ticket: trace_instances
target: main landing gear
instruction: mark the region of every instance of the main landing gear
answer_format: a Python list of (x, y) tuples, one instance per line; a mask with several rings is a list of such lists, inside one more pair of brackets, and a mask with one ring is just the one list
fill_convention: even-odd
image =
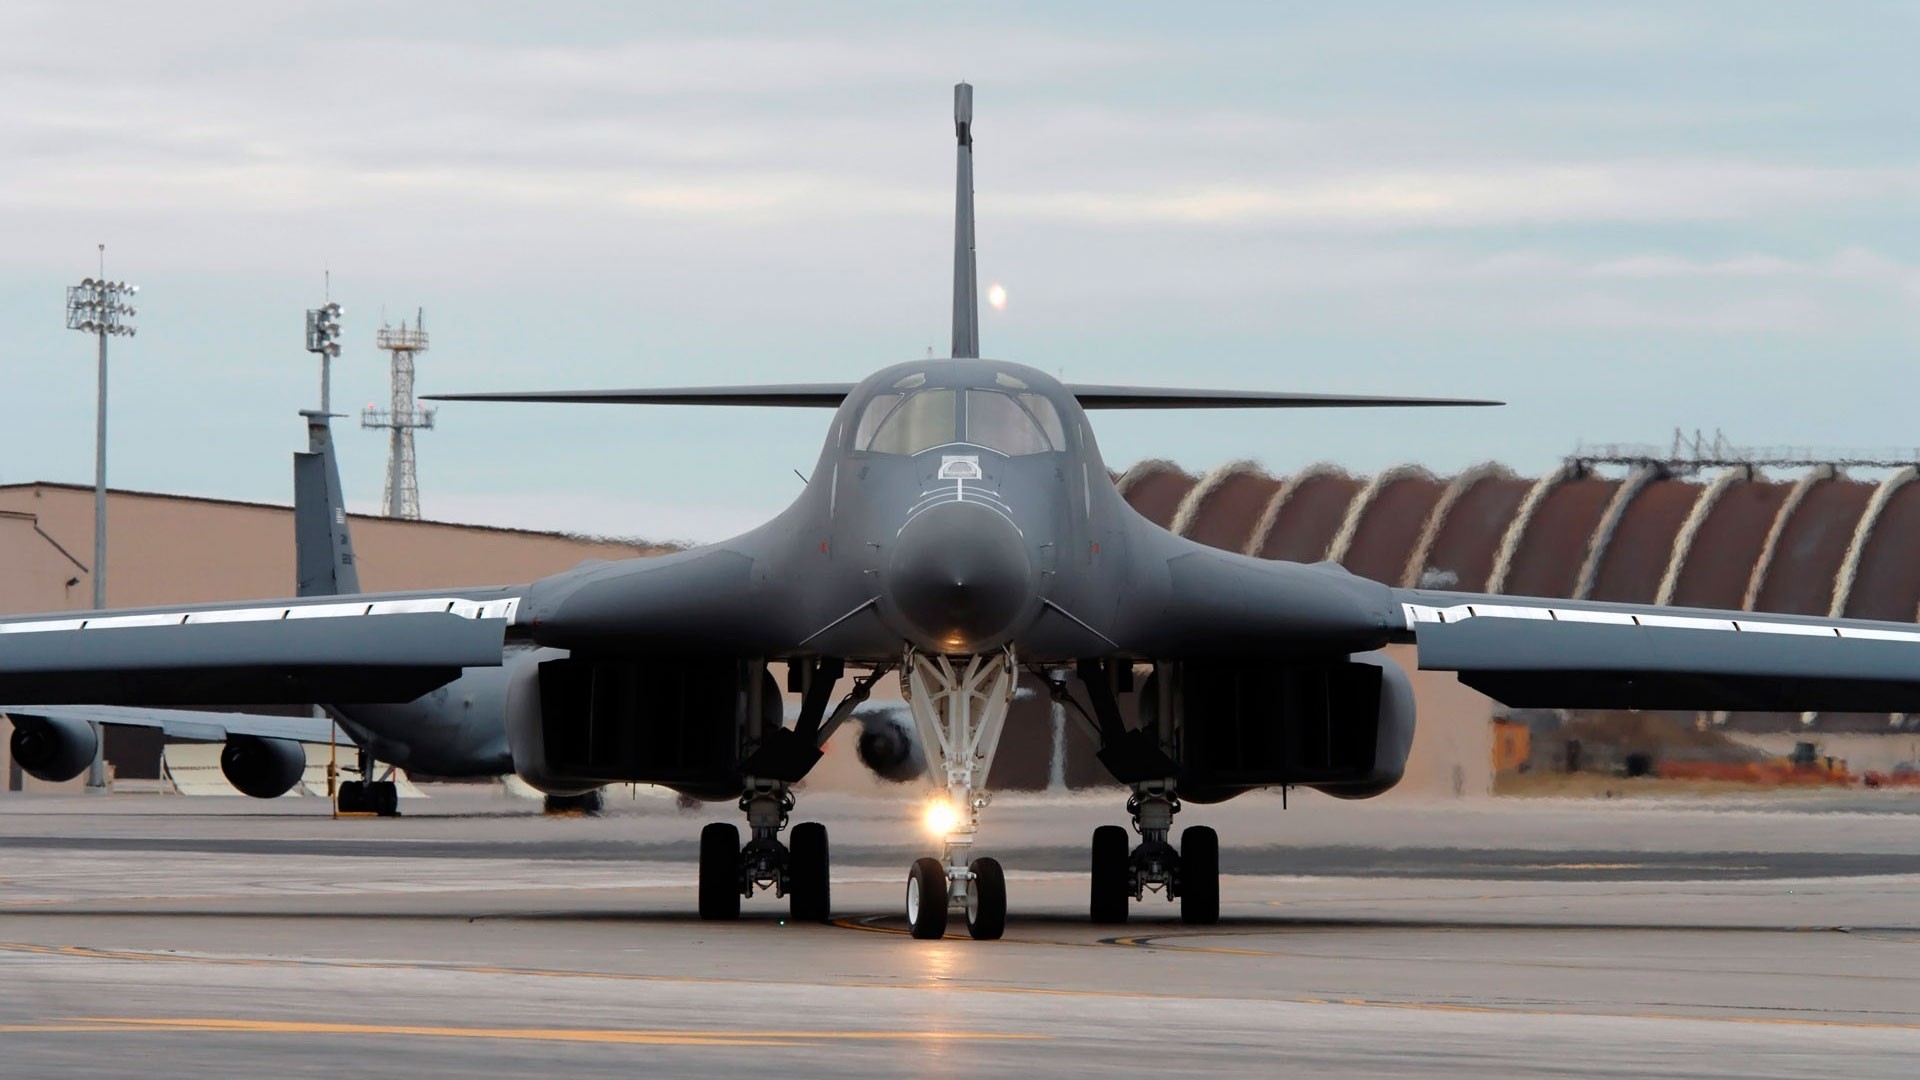
[(341, 814), (371, 814), (383, 817), (399, 817), (397, 785), (391, 778), (394, 770), (389, 765), (385, 780), (373, 780), (377, 764), (368, 750), (363, 747), (358, 750), (358, 780), (339, 781), (336, 788), (336, 811)]
[(824, 824), (809, 821), (793, 826), (787, 843), (780, 840), (796, 802), (790, 785), (802, 778), (820, 756), (820, 748), (870, 695), (871, 688), (885, 672), (884, 667), (861, 676), (829, 715), (826, 708), (841, 671), (837, 662), (816, 661), (789, 684), (802, 694), (801, 713), (793, 728), (783, 728), (776, 697), (770, 687), (747, 706), (748, 723), (741, 732), (742, 770), (747, 774), (739, 805), (746, 816), (751, 837), (742, 846), (740, 829), (732, 823), (711, 823), (702, 830), (698, 871), (698, 911), (703, 920), (737, 920), (742, 902), (760, 889), (788, 899), (794, 922), (826, 922), (831, 914), (829, 838)]
[(1169, 784), (1137, 784), (1127, 806), (1142, 841), (1130, 849), (1126, 830), (1120, 826), (1102, 826), (1094, 831), (1092, 850), (1090, 916), (1095, 924), (1125, 924), (1130, 900), (1142, 900), (1148, 892), (1161, 892), (1170, 900), (1180, 901), (1182, 922), (1192, 925), (1214, 925), (1219, 919), (1219, 844), (1216, 831), (1203, 825), (1185, 828), (1178, 852), (1169, 841), (1173, 815), (1179, 811), (1179, 801)]
[(985, 786), (1018, 678), (1013, 655), (1008, 649), (998, 654), (963, 658), (931, 657), (908, 651), (902, 670), (902, 686), (935, 781), (944, 783), (944, 802), (935, 805), (942, 836), (941, 858), (923, 857), (912, 866), (906, 887), (906, 914), (913, 938), (936, 939), (945, 935), (951, 913), (961, 913), (970, 936), (984, 941), (1001, 938), (1007, 917), (1005, 875), (997, 860), (971, 856), (980, 813), (991, 801)]
[(758, 784), (742, 796), (740, 806), (747, 815), (752, 837), (742, 848), (739, 828), (731, 823), (710, 823), (703, 829), (700, 840), (698, 899), (699, 916), (706, 920), (730, 920), (739, 918), (742, 901), (761, 888), (789, 899), (791, 918), (796, 922), (826, 922), (831, 911), (828, 836), (824, 825), (810, 821), (793, 827), (789, 844), (779, 840), (795, 802), (785, 783)]

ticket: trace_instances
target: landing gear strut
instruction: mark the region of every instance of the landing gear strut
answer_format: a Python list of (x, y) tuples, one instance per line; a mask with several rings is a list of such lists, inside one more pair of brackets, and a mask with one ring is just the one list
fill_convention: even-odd
[(1184, 829), (1179, 851), (1170, 842), (1172, 817), (1181, 807), (1170, 783), (1137, 784), (1127, 806), (1141, 842), (1130, 850), (1126, 830), (1119, 826), (1101, 826), (1093, 836), (1090, 908), (1091, 921), (1097, 924), (1119, 924), (1127, 921), (1129, 900), (1143, 900), (1148, 892), (1159, 892), (1180, 903), (1182, 922), (1192, 925), (1213, 925), (1219, 918), (1219, 846), (1216, 831), (1202, 825)]
[(841, 673), (839, 661), (814, 661), (789, 687), (802, 693), (801, 714), (793, 729), (782, 727), (777, 706), (763, 709), (761, 699), (747, 702), (748, 723), (740, 733), (745, 789), (738, 804), (746, 816), (751, 835), (743, 848), (739, 828), (731, 823), (708, 824), (702, 832), (698, 876), (699, 914), (706, 920), (738, 919), (742, 901), (761, 889), (789, 899), (792, 919), (797, 922), (826, 922), (831, 916), (830, 858), (825, 825), (809, 821), (793, 827), (788, 843), (779, 840), (796, 802), (790, 785), (802, 778), (820, 756), (820, 748), (870, 695), (871, 688), (887, 669), (882, 667), (856, 679), (851, 689), (829, 716), (826, 705)]
[(388, 769), (388, 780), (373, 780), (377, 764), (368, 750), (363, 747), (358, 750), (358, 779), (339, 782), (336, 792), (336, 811), (342, 814), (373, 814), (383, 817), (395, 817), (399, 816), (397, 785), (391, 778), (392, 768)]
[(907, 917), (913, 937), (930, 939), (944, 936), (950, 912), (961, 912), (970, 936), (982, 940), (998, 939), (1004, 932), (1006, 912), (1005, 876), (997, 860), (971, 856), (981, 811), (991, 802), (986, 783), (1018, 678), (1013, 655), (1008, 649), (998, 654), (961, 658), (931, 657), (908, 651), (901, 674), (903, 696), (907, 699), (933, 778), (944, 786), (944, 803), (951, 822), (942, 837), (941, 857), (918, 859), (909, 874), (906, 899)]
[(789, 899), (791, 916), (795, 922), (826, 922), (831, 911), (828, 837), (824, 825), (812, 821), (795, 825), (788, 844), (779, 839), (795, 803), (786, 783), (757, 783), (741, 796), (740, 805), (748, 819), (751, 837), (742, 848), (739, 828), (731, 823), (711, 823), (703, 829), (700, 846), (698, 900), (700, 917), (707, 920), (729, 920), (739, 918), (742, 900), (763, 889)]

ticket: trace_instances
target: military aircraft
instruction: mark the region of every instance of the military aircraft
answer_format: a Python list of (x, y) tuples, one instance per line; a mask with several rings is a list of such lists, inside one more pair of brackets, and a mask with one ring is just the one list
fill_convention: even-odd
[[(9, 746), (15, 763), (35, 778), (56, 783), (71, 780), (87, 768), (97, 754), (103, 725), (158, 729), (168, 738), (225, 743), (219, 760), (223, 774), (236, 791), (259, 799), (278, 798), (298, 784), (309, 764), (304, 744), (345, 744), (360, 753), (360, 780), (344, 782), (339, 791), (342, 810), (397, 814), (397, 789), (393, 781), (374, 781), (367, 737), (337, 727), (334, 719), (318, 713), (302, 716), (120, 705), (0, 705), (13, 728)], [(357, 591), (357, 580), (328, 419), (324, 413), (304, 411), (309, 435), (309, 451), (295, 454), (296, 588), (300, 597)]]
[[(341, 812), (396, 816), (399, 792), (391, 776), (393, 765), (445, 778), (496, 777), (513, 772), (504, 716), (504, 682), (518, 664), (534, 662), (526, 649), (512, 650), (501, 664), (476, 668), (412, 701), (323, 706), (316, 717), (115, 705), (0, 706), (13, 725), (12, 755), (30, 775), (53, 782), (68, 781), (85, 769), (95, 753), (94, 729), (100, 725), (156, 728), (171, 738), (225, 742), (220, 760), (224, 777), (241, 793), (265, 800), (283, 795), (297, 785), (308, 764), (302, 744), (331, 743), (348, 747), (358, 762), (335, 792)], [(304, 597), (352, 595), (361, 591), (328, 414), (303, 409), (308, 435), (308, 451), (294, 454), (297, 596)], [(598, 787), (586, 791), (545, 796), (548, 811), (596, 811), (601, 803)], [(377, 766), (388, 764), (385, 780)]]
[[(941, 937), (955, 912), (976, 939), (1002, 935), (1008, 901), (999, 861), (973, 854), (990, 793), (985, 786), (1020, 671), (1034, 673), (1098, 740), (1100, 760), (1125, 788), (1138, 844), (1113, 824), (1093, 836), (1090, 915), (1115, 923), (1151, 891), (1175, 900), (1191, 924), (1219, 918), (1218, 839), (1210, 828), (1171, 829), (1182, 801), (1220, 801), (1257, 788), (1300, 784), (1351, 799), (1380, 795), (1401, 778), (1416, 721), (1410, 683), (1381, 647), (1414, 642), (1422, 668), (1448, 670), (1494, 698), (1515, 706), (1882, 711), (1920, 710), (1920, 626), (1402, 589), (1353, 576), (1337, 566), (1253, 559), (1181, 539), (1141, 518), (1116, 492), (1088, 421), (1092, 410), (1465, 404), (1427, 399), (1067, 385), (1033, 367), (979, 357), (972, 199), (972, 92), (955, 89), (958, 164), (952, 357), (892, 365), (857, 383), (450, 395), (461, 400), (807, 407), (833, 410), (823, 449), (799, 498), (768, 523), (729, 540), (662, 556), (590, 565), (516, 586), (19, 618), (0, 622), (0, 700), (130, 703), (253, 701), (406, 702), (452, 682), (470, 669), (501, 666), (512, 767), (546, 791), (641, 780), (742, 807), (752, 836), (743, 848), (736, 825), (715, 821), (700, 836), (698, 909), (704, 919), (731, 919), (760, 888), (787, 896), (795, 919), (826, 919), (830, 909), (828, 834), (818, 822), (785, 828), (824, 740), (886, 676), (898, 677), (930, 772), (951, 814), (938, 853), (915, 862), (906, 883), (906, 918), (915, 937)], [(782, 717), (776, 665), (802, 703), (791, 726)]]

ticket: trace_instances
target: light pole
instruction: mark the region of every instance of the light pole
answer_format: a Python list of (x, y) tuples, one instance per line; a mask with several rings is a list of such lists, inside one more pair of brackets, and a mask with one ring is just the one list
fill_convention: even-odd
[(330, 415), (330, 361), (340, 355), (341, 349), (339, 342), (341, 331), (339, 320), (344, 311), (340, 304), (330, 301), (319, 309), (309, 309), (306, 313), (306, 350), (319, 356), (321, 361), (321, 379), (320, 412), (324, 415)]
[[(92, 571), (94, 609), (106, 607), (106, 455), (108, 364), (107, 341), (110, 336), (133, 336), (136, 332), (131, 320), (138, 312), (128, 301), (138, 293), (138, 286), (104, 279), (102, 257), (102, 278), (88, 278), (67, 290), (66, 321), (67, 328), (96, 335), (98, 348), (98, 375), (96, 431), (94, 555)], [(88, 773), (87, 788), (98, 790), (105, 789), (103, 742), (95, 725), (95, 757)]]

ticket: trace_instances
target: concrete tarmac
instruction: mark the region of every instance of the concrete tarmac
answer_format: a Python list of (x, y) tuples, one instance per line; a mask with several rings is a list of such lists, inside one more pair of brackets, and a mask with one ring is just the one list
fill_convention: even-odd
[(827, 821), (835, 845), (835, 924), (791, 925), (773, 898), (750, 900), (739, 924), (703, 924), (693, 917), (693, 838), (723, 807), (684, 812), (668, 800), (617, 801), (602, 819), (545, 819), (505, 800), (459, 795), (406, 804), (402, 820), (331, 820), (319, 800), (0, 796), (0, 1075), (740, 1076), (1251, 1075), (1325, 1068), (1338, 1076), (1911, 1077), (1920, 1058), (1920, 798), (1872, 793), (1700, 802), (1466, 801), (1356, 804), (1263, 795), (1183, 812), (1178, 824), (1214, 824), (1224, 837), (1223, 924), (1186, 928), (1173, 905), (1150, 897), (1126, 928), (1086, 923), (1085, 847), (1093, 825), (1122, 820), (1119, 797), (1001, 797), (987, 812), (981, 848), (1008, 864), (1013, 912), (1005, 941), (910, 940), (899, 913), (906, 865), (924, 847), (908, 797), (808, 796), (797, 818)]

